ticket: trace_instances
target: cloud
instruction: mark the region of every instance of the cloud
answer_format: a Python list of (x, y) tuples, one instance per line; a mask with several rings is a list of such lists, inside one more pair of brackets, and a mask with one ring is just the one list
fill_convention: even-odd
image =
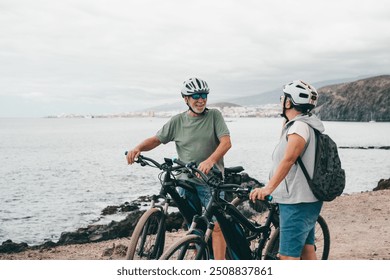
[[(132, 108), (145, 108), (177, 100), (182, 81), (191, 76), (198, 76), (208, 81), (214, 93), (221, 96), (252, 95), (276, 88), (291, 79), (299, 78), (313, 82), (325, 80), (382, 73), (388, 73), (390, 63), (388, 54), (390, 19), (390, 4), (385, 0), (339, 1), (311, 1), (307, 0), (287, 1), (278, 0), (250, 1), (229, 0), (225, 1), (145, 0), (126, 1), (86, 0), (52, 1), (0, 0), (0, 24), (7, 27), (0, 30), (0, 97), (14, 100), (34, 97), (37, 102), (54, 102), (51, 109), (55, 111), (55, 102), (72, 103), (79, 102), (77, 108), (92, 108), (96, 103), (96, 110), (102, 110), (104, 102), (108, 105), (107, 110), (121, 109), (111, 104), (133, 104)], [(16, 106), (13, 114), (19, 114)], [(30, 93), (41, 93), (37, 97)], [(28, 114), (28, 110), (19, 113)]]

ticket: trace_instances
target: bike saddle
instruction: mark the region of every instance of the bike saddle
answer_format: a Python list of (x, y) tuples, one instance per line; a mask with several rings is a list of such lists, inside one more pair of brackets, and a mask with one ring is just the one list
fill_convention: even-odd
[(239, 173), (245, 170), (244, 169), (242, 166), (236, 166), (234, 167), (226, 167), (225, 170), (225, 174), (232, 173)]

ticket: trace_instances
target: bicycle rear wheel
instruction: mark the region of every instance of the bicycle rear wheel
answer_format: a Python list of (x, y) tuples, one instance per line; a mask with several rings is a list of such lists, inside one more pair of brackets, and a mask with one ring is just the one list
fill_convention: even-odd
[(316, 223), (315, 236), (315, 247), (316, 251), (317, 259), (326, 260), (328, 259), (330, 250), (330, 232), (327, 224), (325, 220), (322, 216), (319, 216)]
[[(315, 228), (315, 245), (316, 255), (318, 260), (327, 260), (329, 255), (330, 249), (330, 232), (325, 220), (322, 216), (319, 216), (316, 223)], [(279, 247), (279, 240), (280, 230), (281, 229), (277, 228), (268, 243), (265, 254), (264, 259), (269, 260), (275, 260), (279, 259), (278, 255)]]
[(207, 245), (199, 235), (191, 234), (185, 236), (176, 242), (169, 248), (166, 250), (160, 258), (162, 260), (206, 260), (210, 259), (209, 249)]
[(158, 259), (162, 253), (164, 247), (165, 239), (165, 224), (164, 213), (158, 208), (151, 208), (144, 213), (141, 217), (136, 226), (131, 237), (130, 244), (127, 251), (126, 260), (143, 260)]

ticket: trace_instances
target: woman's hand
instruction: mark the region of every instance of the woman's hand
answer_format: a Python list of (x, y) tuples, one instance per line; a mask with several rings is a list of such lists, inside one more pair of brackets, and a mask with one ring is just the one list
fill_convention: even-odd
[(265, 200), (265, 198), (266, 196), (271, 194), (273, 190), (267, 186), (262, 188), (257, 188), (253, 189), (249, 195), (249, 199), (255, 202), (255, 200)]

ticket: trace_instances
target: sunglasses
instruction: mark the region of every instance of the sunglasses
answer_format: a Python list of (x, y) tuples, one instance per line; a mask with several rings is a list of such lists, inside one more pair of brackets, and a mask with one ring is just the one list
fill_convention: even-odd
[(209, 94), (206, 93), (197, 93), (190, 96), (195, 100), (198, 100), (199, 98), (206, 99), (207, 99), (207, 95)]

